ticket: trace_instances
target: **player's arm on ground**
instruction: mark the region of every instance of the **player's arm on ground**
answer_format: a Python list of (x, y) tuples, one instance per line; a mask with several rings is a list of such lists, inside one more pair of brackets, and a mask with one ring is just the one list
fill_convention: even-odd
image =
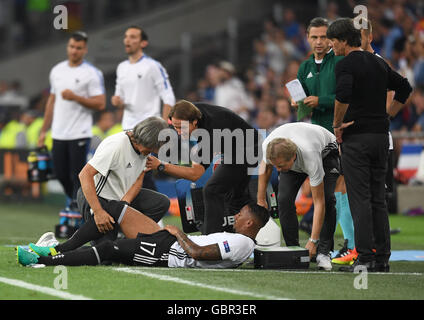
[(100, 232), (105, 233), (113, 229), (114, 219), (103, 209), (97, 196), (94, 181), (94, 177), (98, 172), (94, 167), (87, 163), (84, 167), (79, 174), (80, 181), (82, 190), (87, 201), (90, 207), (93, 212), (94, 217), (97, 227)]
[(213, 244), (205, 246), (200, 246), (195, 243), (188, 238), (186, 234), (176, 227), (175, 226), (167, 225), (164, 229), (168, 231), (168, 232), (176, 237), (178, 242), (185, 252), (189, 255), (196, 260), (211, 260), (215, 261), (218, 260), (222, 260), (221, 253), (218, 244)]
[[(169, 163), (163, 163), (165, 167), (163, 172), (172, 176), (179, 178), (186, 179), (192, 181), (196, 181), (204, 174), (205, 170), (204, 166), (200, 164), (193, 162), (190, 167), (176, 165)], [(157, 170), (157, 169), (161, 162), (159, 159), (153, 156), (149, 155), (146, 164), (146, 168), (151, 169)]]
[(266, 208), (267, 208), (266, 194), (268, 183), (272, 174), (273, 166), (269, 164), (267, 164), (262, 160), (259, 167), (258, 183), (257, 200), (257, 204)]
[(45, 139), (47, 131), (48, 131), (51, 126), (53, 115), (54, 106), (55, 100), (55, 94), (51, 93), (50, 94), (46, 103), (46, 105), (44, 115), (44, 119), (42, 127), (40, 131), (39, 138), (37, 143), (39, 147), (45, 146), (44, 145)]

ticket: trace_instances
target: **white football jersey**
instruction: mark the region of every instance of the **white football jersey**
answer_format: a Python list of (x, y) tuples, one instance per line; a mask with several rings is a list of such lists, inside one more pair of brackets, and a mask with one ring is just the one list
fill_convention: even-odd
[(97, 195), (103, 198), (111, 200), (121, 200), (122, 198), (134, 183), (145, 167), (147, 157), (137, 153), (131, 144), (129, 138), (124, 131), (108, 137), (100, 143), (93, 157), (88, 163), (96, 169), (99, 173), (94, 177), (96, 190)]
[(228, 268), (233, 268), (237, 267), (247, 260), (253, 253), (255, 245), (254, 241), (248, 237), (238, 233), (219, 232), (214, 234), (188, 236), (189, 239), (200, 246), (205, 246), (213, 244), (218, 244), (222, 259), (218, 261), (201, 261), (195, 260), (186, 253), (177, 241), (170, 248), (168, 259), (168, 266), (171, 267), (194, 268), (209, 268), (213, 269)]
[(127, 60), (120, 63), (117, 68), (116, 75), (117, 75), (116, 82), (115, 95), (120, 97), (123, 101), (125, 106), (123, 115), (122, 124), (124, 130), (132, 130), (136, 124), (149, 117), (154, 116), (161, 117), (161, 100), (166, 104), (173, 106), (175, 103), (175, 98), (172, 87), (170, 83), (168, 75), (164, 67), (157, 61), (144, 54), (136, 63), (131, 63)]
[(72, 91), (77, 95), (87, 98), (104, 94), (105, 93), (103, 75), (101, 71), (92, 65), (85, 61), (78, 66), (74, 67), (69, 66), (68, 60), (55, 64), (50, 73), (50, 92), (55, 95), (55, 99), (52, 124), (52, 138), (59, 140), (72, 140), (92, 137), (92, 128), (93, 122), (92, 113), (93, 111), (81, 105), (76, 102), (63, 99), (61, 94), (64, 90), (68, 89)]

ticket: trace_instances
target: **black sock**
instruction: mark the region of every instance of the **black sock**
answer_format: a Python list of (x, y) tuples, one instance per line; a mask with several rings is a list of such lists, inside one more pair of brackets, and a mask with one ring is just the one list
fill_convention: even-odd
[(96, 254), (93, 248), (88, 249), (84, 248), (79, 249), (75, 250), (64, 253), (60, 253), (54, 256), (49, 256), (45, 257), (41, 256), (37, 259), (39, 264), (44, 264), (48, 266), (59, 265), (72, 266), (91, 265), (95, 265), (99, 264), (97, 259)]
[[(73, 235), (72, 237), (65, 242), (60, 244), (55, 247), (55, 250), (62, 253), (77, 249), (78, 248), (90, 241), (95, 240), (102, 238), (106, 234), (100, 233), (98, 229), (93, 217), (92, 217), (84, 223)], [(109, 232), (115, 232), (113, 230)]]
[(119, 262), (121, 259), (119, 254), (119, 250), (115, 243), (111, 241), (106, 241), (95, 247), (87, 248), (81, 248), (67, 252), (58, 254), (54, 256), (40, 257), (38, 259), (38, 264), (44, 264), (48, 266), (56, 265), (75, 266), (89, 265), (94, 266), (99, 264), (104, 261)]

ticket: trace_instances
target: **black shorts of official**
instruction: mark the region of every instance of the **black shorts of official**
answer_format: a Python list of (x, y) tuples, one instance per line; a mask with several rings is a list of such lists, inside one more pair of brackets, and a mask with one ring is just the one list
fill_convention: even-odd
[(152, 234), (145, 234), (139, 233), (136, 238), (134, 251), (133, 262), (135, 265), (155, 267), (168, 267), (168, 262), (169, 252), (171, 247), (177, 240), (175, 236), (171, 235), (167, 230), (161, 230), (157, 232)]

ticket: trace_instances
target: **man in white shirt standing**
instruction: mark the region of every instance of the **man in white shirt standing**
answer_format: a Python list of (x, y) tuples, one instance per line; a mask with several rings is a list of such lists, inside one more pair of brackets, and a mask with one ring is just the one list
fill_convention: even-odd
[[(145, 31), (141, 28), (137, 26), (131, 26), (125, 31), (124, 40), (125, 51), (128, 55), (128, 59), (119, 64), (116, 71), (116, 86), (114, 95), (111, 99), (112, 105), (116, 107), (124, 110), (123, 114), (122, 123), (123, 130), (132, 130), (135, 125), (141, 121), (151, 116), (162, 117), (167, 122), (170, 108), (176, 103), (174, 93), (167, 72), (161, 63), (153, 59), (144, 53), (144, 49), (149, 45), (148, 37)], [(145, 175), (144, 186), (153, 190), (156, 190), (151, 171)], [(161, 100), (163, 104), (161, 113)]]
[(340, 170), (340, 163), (336, 136), (321, 126), (301, 122), (284, 124), (276, 129), (264, 140), (262, 147), (264, 156), (260, 166), (260, 173), (258, 179), (258, 189), (257, 200), (259, 205), (267, 207), (266, 196), (266, 190), (274, 165), (279, 172), (278, 203), (279, 215), (284, 239), (287, 246), (299, 246), (298, 223), (296, 214), (295, 201), (298, 191), (305, 180), (309, 175), (314, 207), (314, 215), (311, 236), (306, 245), (311, 257), (317, 253), (317, 267), (327, 270), (332, 270), (330, 253), (333, 249), (334, 243), (333, 238), (336, 225), (336, 217), (334, 189)]
[(236, 70), (232, 63), (225, 61), (221, 61), (218, 66), (220, 71), (219, 74), (220, 82), (215, 89), (214, 104), (218, 106), (226, 107), (238, 115), (246, 121), (250, 121), (250, 112), (254, 107), (254, 101), (247, 95), (245, 87), (242, 81), (235, 76)]
[(54, 169), (57, 177), (63, 187), (69, 203), (69, 208), (73, 211), (77, 211), (76, 195), (80, 185), (78, 174), (87, 162), (87, 155), (92, 135), (93, 111), (99, 111), (105, 109), (105, 93), (103, 75), (101, 71), (84, 60), (87, 50), (88, 36), (83, 32), (77, 32), (71, 35), (67, 45), (67, 53), (68, 59), (55, 65), (50, 72), (50, 95), (46, 105), (43, 124), (38, 141), (38, 146), (44, 146), (46, 134), (51, 125), (53, 144), (52, 152)]
[[(125, 50), (128, 55), (128, 59), (119, 64), (116, 71), (116, 84), (115, 93), (110, 100), (115, 107), (124, 109), (122, 124), (124, 130), (131, 130), (139, 122), (151, 116), (162, 116), (163, 120), (168, 120), (168, 114), (170, 109), (175, 103), (175, 98), (172, 87), (169, 80), (167, 72), (160, 62), (153, 59), (145, 54), (144, 50), (148, 45), (148, 37), (146, 33), (143, 29), (136, 26), (131, 26), (125, 31), (124, 42)], [(161, 100), (163, 103), (162, 114), (161, 111)]]

